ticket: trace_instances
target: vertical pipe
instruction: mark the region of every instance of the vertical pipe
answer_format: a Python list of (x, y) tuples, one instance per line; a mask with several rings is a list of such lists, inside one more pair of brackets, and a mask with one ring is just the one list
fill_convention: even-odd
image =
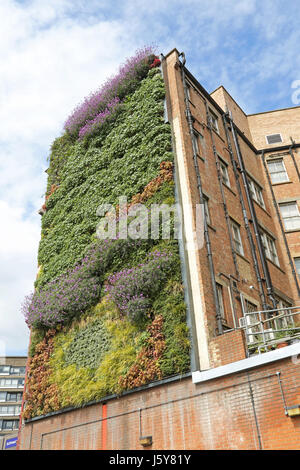
[[(245, 190), (248, 204), (253, 223), (254, 232), (257, 243), (259, 254), (265, 278), (266, 282), (267, 294), (271, 301), (274, 309), (277, 305), (274, 296), (272, 283), (262, 244), (261, 237), (259, 232), (257, 220), (255, 211), (250, 193), (245, 167), (242, 155), (239, 146), (238, 140), (235, 129), (235, 125), (232, 118), (231, 112), (229, 112), (229, 116), (232, 133), (241, 172), (242, 176), (243, 183)], [(267, 306), (264, 307), (267, 309)]]
[(292, 149), (295, 144), (295, 143), (291, 137), (292, 144), (289, 148), (289, 153), (293, 161), (297, 174), (299, 180), (300, 182), (300, 174), (298, 166)]
[(280, 371), (276, 372), (276, 373), (278, 380), (278, 382), (280, 390), (283, 403), (285, 412), (285, 415), (288, 415), (286, 402), (283, 390), (282, 382), (280, 376), (281, 372)]
[[(196, 147), (194, 133), (192, 117), (190, 110), (187, 89), (185, 77), (184, 67), (185, 63), (185, 56), (183, 52), (178, 56), (183, 56), (183, 63), (180, 63), (181, 67), (181, 73), (184, 91), (184, 96), (186, 112), (187, 122), (188, 120), (189, 131), (192, 143), (193, 160), (197, 181), (197, 186), (200, 198), (200, 204), (204, 205), (204, 199), (202, 187), (202, 183), (198, 164)], [(207, 250), (207, 254), (210, 274), (212, 285), (214, 301), (216, 309), (216, 317), (218, 334), (223, 334), (222, 316), (221, 315), (220, 308), (217, 291), (215, 276), (214, 266), (210, 241), (208, 230), (207, 220), (206, 215), (204, 210), (203, 212), (204, 234)]]
[(256, 427), (258, 440), (259, 446), (259, 450), (262, 450), (262, 443), (260, 430), (257, 416), (255, 407), (255, 403), (253, 393), (252, 385), (250, 379), (249, 372), (247, 372), (247, 376), (249, 388), (250, 397), (252, 406), (255, 423)]
[(220, 169), (220, 165), (216, 149), (215, 142), (213, 135), (211, 120), (209, 114), (208, 105), (205, 99), (206, 114), (207, 118), (207, 123), (210, 133), (213, 151), (215, 159), (220, 190), (222, 198), (223, 206), (225, 217), (229, 238), (235, 269), (236, 274), (239, 279), (239, 273), (236, 254), (233, 243), (232, 231), (227, 208), (225, 196), (223, 186)]
[(104, 404), (102, 406), (102, 450), (106, 450), (107, 446), (107, 406), (108, 405)]
[(236, 162), (234, 158), (231, 144), (227, 127), (226, 119), (226, 115), (223, 113), (223, 121), (226, 135), (227, 143), (234, 172), (241, 206), (243, 215), (244, 222), (251, 251), (256, 277), (258, 284), (262, 307), (267, 310), (267, 305), (266, 298), (263, 286), (263, 282), (260, 273), (257, 256), (256, 254), (256, 250), (252, 235), (245, 205), (242, 194)]
[(267, 178), (268, 183), (272, 198), (272, 201), (275, 208), (281, 231), (283, 237), (286, 250), (289, 259), (289, 263), (291, 268), (292, 273), (296, 286), (299, 297), (300, 295), (300, 287), (298, 281), (297, 274), (294, 268), (294, 266), (291, 254), (286, 237), (284, 227), (282, 222), (280, 213), (278, 205), (276, 200), (267, 166), (265, 159), (264, 152), (265, 151), (262, 151), (261, 156)]

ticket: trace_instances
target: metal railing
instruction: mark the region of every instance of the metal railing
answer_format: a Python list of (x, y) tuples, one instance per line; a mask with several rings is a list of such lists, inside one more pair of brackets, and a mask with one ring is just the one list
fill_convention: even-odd
[(300, 341), (300, 306), (295, 307), (281, 308), (276, 309), (250, 312), (245, 312), (243, 317), (239, 319), (240, 326), (245, 332), (246, 342), (249, 354), (266, 352), (277, 347), (280, 344), (287, 343), (289, 344), (295, 341)]

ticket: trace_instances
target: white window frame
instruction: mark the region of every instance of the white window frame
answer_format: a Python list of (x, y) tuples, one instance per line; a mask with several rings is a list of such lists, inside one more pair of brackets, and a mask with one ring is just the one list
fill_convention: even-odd
[(248, 177), (248, 180), (251, 193), (252, 199), (256, 201), (261, 207), (265, 209), (265, 204), (263, 196), (263, 188), (256, 183), (252, 178)]
[(281, 310), (271, 314), (272, 318), (274, 318), (274, 321), (276, 329), (284, 329), (290, 327), (294, 325), (294, 321), (293, 317), (285, 317), (277, 319), (275, 318), (285, 312), (285, 309), (291, 308), (291, 304), (276, 296), (276, 300), (278, 301), (277, 308)]
[[(17, 391), (19, 392), (15, 391), (16, 392), (6, 392), (7, 394), (6, 398), (6, 402), (12, 402), (17, 403), (21, 401), (22, 399), (22, 394), (24, 393)], [(12, 399), (11, 396), (12, 395), (16, 395), (16, 400)]]
[(280, 266), (279, 261), (278, 255), (274, 238), (264, 231), (261, 230), (260, 233), (265, 253), (267, 259), (274, 263), (275, 265), (279, 267)]
[[(293, 202), (284, 203), (280, 203), (279, 205), (282, 219), (286, 230), (300, 230), (300, 214), (299, 207), (297, 201), (291, 201)], [(282, 209), (283, 207), (287, 207), (288, 206), (293, 206), (295, 209), (295, 214), (284, 216)], [(289, 226), (289, 223), (296, 223), (296, 226), (293, 227)]]
[(11, 379), (1, 378), (0, 381), (0, 388), (13, 388), (15, 389), (24, 387), (24, 379)]
[(210, 108), (209, 110), (209, 117), (212, 128), (219, 134), (218, 117)]
[[(19, 423), (20, 422), (16, 419), (12, 419), (10, 420), (2, 420), (1, 430), (6, 431), (11, 430), (18, 429)], [(5, 427), (7, 426), (7, 423), (12, 423), (12, 427)], [(5, 425), (6, 423), (6, 426)]]
[(228, 165), (219, 155), (219, 164), (222, 180), (222, 181), (224, 185), (230, 188), (230, 182), (228, 170)]
[[(289, 179), (289, 178), (284, 162), (283, 158), (278, 158), (276, 159), (268, 160), (267, 163), (270, 176), (272, 184), (279, 184), (291, 181)], [(283, 170), (282, 171), (272, 172), (270, 170), (270, 164), (272, 164), (273, 163), (281, 163), (283, 168)], [(274, 174), (278, 175), (279, 174), (284, 174), (285, 176), (285, 178), (279, 181), (273, 181), (272, 175)]]
[(193, 137), (195, 145), (197, 155), (200, 155), (199, 146), (199, 136), (198, 132), (194, 129), (193, 130)]
[(244, 256), (244, 252), (241, 235), (240, 232), (240, 225), (233, 220), (231, 218), (231, 225), (233, 240), (235, 249), (235, 253), (236, 252), (241, 255)]
[(219, 307), (221, 316), (222, 322), (226, 322), (226, 315), (224, 303), (223, 290), (223, 285), (218, 283), (216, 283), (217, 292), (218, 298)]
[(209, 204), (209, 198), (205, 195), (203, 196), (204, 202), (204, 210), (207, 222), (207, 224), (211, 224), (211, 220), (209, 208), (208, 202)]
[(21, 410), (21, 405), (0, 405), (0, 416), (17, 416), (20, 414)]
[[(9, 375), (10, 373), (10, 366), (8, 365), (4, 365), (0, 366), (2, 369), (3, 367), (3, 371), (0, 370), (0, 375)], [(6, 372), (5, 370), (6, 368)]]
[(191, 101), (191, 93), (190, 95), (191, 86), (187, 81), (186, 84), (186, 88), (187, 92), (188, 100)]

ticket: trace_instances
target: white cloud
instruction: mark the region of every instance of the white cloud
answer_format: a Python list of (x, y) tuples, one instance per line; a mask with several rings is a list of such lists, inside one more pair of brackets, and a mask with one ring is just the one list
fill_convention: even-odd
[(24, 219), (24, 210), (17, 208), (13, 208), (6, 202), (0, 200), (0, 219), (1, 223), (0, 240), (0, 322), (1, 326), (0, 333), (0, 339), (5, 346), (7, 353), (13, 351), (14, 355), (19, 352), (26, 353), (28, 345), (29, 334), (20, 310), (21, 304), (25, 295), (32, 291), (37, 268), (36, 258), (37, 254), (38, 243), (40, 236), (40, 228), (38, 223), (30, 219)]

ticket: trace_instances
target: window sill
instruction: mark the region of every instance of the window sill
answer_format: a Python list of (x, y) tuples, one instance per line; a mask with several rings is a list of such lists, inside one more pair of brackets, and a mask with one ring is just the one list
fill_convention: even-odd
[(300, 227), (296, 229), (285, 230), (285, 233), (290, 233), (299, 232), (300, 231)]
[(255, 202), (256, 205), (262, 210), (271, 218), (272, 218), (271, 214), (265, 209), (267, 208), (265, 208), (254, 199), (252, 197), (252, 201)]
[(271, 183), (273, 187), (274, 186), (285, 184), (292, 184), (293, 182), (289, 180), (289, 181), (280, 182), (276, 183)]
[(285, 274), (285, 272), (282, 268), (269, 258), (266, 256), (266, 260), (272, 264), (272, 265), (278, 269), (283, 273)]
[(215, 232), (216, 232), (216, 228), (212, 226), (212, 225), (208, 223), (207, 226), (212, 230)]
[(225, 144), (225, 140), (221, 137), (220, 133), (217, 131), (212, 127), (213, 132), (221, 139), (224, 144)]
[(226, 184), (227, 183), (222, 182), (223, 185), (235, 196), (236, 196), (236, 194), (232, 189), (231, 187)]
[(240, 253), (236, 251), (233, 252), (245, 261), (250, 264), (251, 264), (249, 260), (243, 255)]
[(205, 163), (206, 162), (205, 158), (197, 153), (196, 156)]

